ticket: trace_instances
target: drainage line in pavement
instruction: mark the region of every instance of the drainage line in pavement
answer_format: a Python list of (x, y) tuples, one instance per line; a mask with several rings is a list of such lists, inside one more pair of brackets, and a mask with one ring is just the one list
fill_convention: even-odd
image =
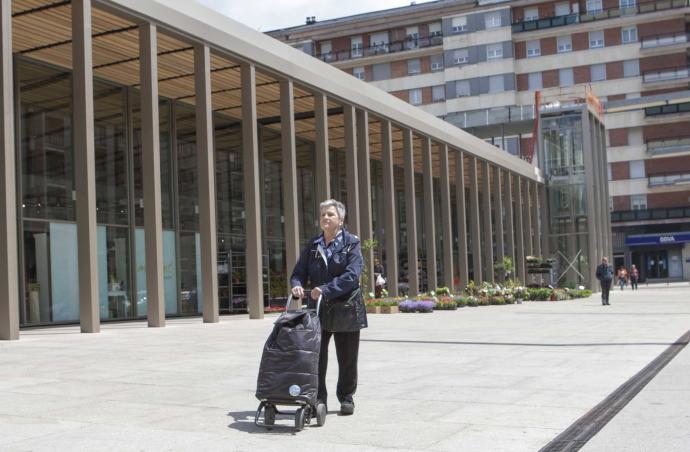
[(605, 399), (575, 422), (540, 450), (539, 452), (550, 452), (577, 451), (582, 447), (593, 437), (615, 416), (690, 342), (690, 329), (645, 367), (619, 387)]

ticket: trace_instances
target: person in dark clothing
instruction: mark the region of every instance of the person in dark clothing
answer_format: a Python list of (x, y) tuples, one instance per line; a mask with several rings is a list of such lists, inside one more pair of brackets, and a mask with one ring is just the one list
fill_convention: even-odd
[(609, 294), (612, 282), (614, 275), (613, 267), (609, 265), (607, 257), (603, 257), (601, 264), (597, 266), (596, 271), (596, 277), (600, 282), (602, 290), (602, 305), (610, 305), (609, 298)]
[(630, 275), (631, 290), (637, 290), (638, 286), (639, 272), (635, 265), (633, 264), (631, 268)]
[[(360, 329), (367, 327), (366, 312), (361, 295), (360, 278), (363, 267), (360, 240), (357, 236), (348, 232), (343, 226), (346, 212), (345, 207), (341, 202), (332, 199), (320, 203), (320, 226), (323, 232), (311, 241), (310, 245), (303, 250), (291, 276), (292, 295), (300, 298), (304, 296), (306, 286), (313, 287), (309, 293), (311, 300), (316, 301), (321, 297), (322, 301), (320, 313), (322, 329), (319, 369), (319, 383), (317, 399), (322, 403), (327, 404), (326, 374), (328, 361), (328, 349), (331, 337), (334, 338), (339, 369), (339, 374), (336, 393), (341, 405), (341, 415), (351, 415), (354, 411), (353, 397), (357, 387), (357, 370)], [(346, 311), (337, 311), (343, 316), (338, 323), (327, 317), (336, 309), (330, 310), (329, 304), (344, 303)], [(328, 331), (328, 324), (339, 324), (337, 331)]]

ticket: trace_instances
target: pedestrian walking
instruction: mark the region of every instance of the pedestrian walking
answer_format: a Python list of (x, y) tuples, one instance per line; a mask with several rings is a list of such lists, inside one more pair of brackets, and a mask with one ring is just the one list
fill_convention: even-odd
[(631, 290), (637, 290), (638, 286), (639, 272), (635, 265), (633, 264), (631, 268), (630, 275)]
[(344, 203), (331, 199), (320, 203), (320, 225), (322, 233), (310, 241), (310, 245), (303, 250), (291, 276), (292, 295), (301, 298), (307, 293), (304, 288), (308, 283), (312, 288), (308, 295), (315, 301), (322, 297), (321, 314), (321, 345), (319, 359), (318, 403), (327, 404), (326, 376), (328, 360), (328, 350), (331, 336), (334, 340), (339, 369), (336, 395), (340, 403), (340, 414), (351, 415), (354, 411), (353, 397), (357, 387), (357, 371), (360, 330), (367, 327), (366, 311), (361, 293), (360, 278), (363, 267), (360, 239), (355, 235), (348, 232), (343, 225), (346, 213)]
[(382, 295), (383, 290), (386, 282), (384, 274), (384, 268), (380, 261), (378, 257), (374, 257), (374, 266), (375, 288), (375, 297), (379, 299)]
[(619, 286), (620, 284), (620, 289), (623, 290), (627, 284), (628, 274), (627, 269), (623, 266), (621, 266), (618, 271), (617, 276)]
[(609, 293), (613, 279), (614, 275), (613, 267), (609, 265), (607, 257), (603, 257), (601, 264), (597, 266), (596, 271), (596, 277), (600, 282), (601, 287), (602, 291), (602, 305), (610, 305), (609, 298)]

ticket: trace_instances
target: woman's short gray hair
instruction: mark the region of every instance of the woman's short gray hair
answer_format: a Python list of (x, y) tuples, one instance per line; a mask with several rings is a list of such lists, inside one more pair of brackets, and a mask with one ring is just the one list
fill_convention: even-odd
[(346, 210), (345, 205), (341, 202), (333, 199), (329, 199), (320, 203), (319, 208), (320, 214), (324, 210), (330, 207), (335, 207), (338, 215), (341, 220), (345, 220), (344, 219), (346, 215)]

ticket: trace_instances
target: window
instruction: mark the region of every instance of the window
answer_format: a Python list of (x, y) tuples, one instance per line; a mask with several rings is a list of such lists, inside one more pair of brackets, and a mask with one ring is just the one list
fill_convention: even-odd
[(507, 151), (509, 154), (517, 156), (519, 153), (519, 137), (515, 136), (513, 137), (506, 137), (504, 140), (504, 145), (503, 149)]
[(602, 4), (602, 0), (587, 0), (586, 5), (588, 15), (589, 14), (600, 12), (603, 10)]
[(364, 67), (355, 67), (357, 68), (353, 68), (353, 76), (360, 80), (365, 80), (365, 72)]
[(530, 21), (539, 19), (538, 8), (526, 8), (524, 14), (524, 21)]
[(489, 79), (489, 93), (493, 93), (502, 92), (504, 91), (504, 79), (503, 75), (496, 75), (494, 76), (490, 76)]
[(352, 37), (351, 40), (351, 56), (352, 58), (361, 57), (363, 56), (363, 41), (361, 36), (357, 36), (359, 37)]
[(591, 81), (601, 81), (606, 80), (606, 68), (605, 64), (595, 64), (597, 65), (593, 65), (590, 67), (591, 73)]
[(470, 96), (470, 82), (467, 80), (463, 80), (459, 81), (456, 81), (456, 95), (457, 97), (461, 97)]
[(420, 59), (412, 59), (407, 61), (408, 71), (408, 75), (412, 75), (421, 73), (421, 64)]
[(498, 43), (496, 44), (490, 44), (486, 46), (487, 60), (503, 58), (503, 50), (502, 43)]
[(631, 160), (630, 163), (630, 179), (645, 178), (645, 164), (644, 160)]
[(599, 48), (604, 47), (604, 32), (602, 31), (591, 31), (593, 32), (589, 32), (589, 45), (590, 49), (593, 48)]
[(430, 59), (431, 63), (431, 71), (434, 72), (439, 71), (444, 69), (444, 57), (441, 53), (437, 55), (432, 55)]
[(527, 41), (526, 46), (527, 52), (527, 56), (528, 58), (533, 57), (540, 56), (540, 41), (538, 40), (534, 40), (530, 41)]
[(422, 90), (420, 89), (413, 89), (409, 91), (409, 103), (413, 105), (421, 105), (422, 103)]
[(612, 168), (611, 163), (608, 163), (607, 168), (608, 181), (611, 181), (612, 179)]
[(405, 47), (408, 49), (413, 49), (418, 47), (419, 31), (417, 26), (411, 27), (406, 27), (406, 40)]
[(621, 9), (634, 8), (636, 5), (636, 1), (634, 0), (620, 0), (619, 4)]
[(633, 27), (626, 27), (622, 28), (621, 32), (622, 34), (622, 43), (630, 43), (637, 42), (637, 30), (635, 26), (631, 26)]
[(455, 33), (459, 33), (467, 31), (467, 16), (463, 16), (459, 17), (456, 17), (452, 18), (452, 32)]
[(572, 68), (559, 69), (559, 82), (560, 86), (565, 87), (574, 85), (574, 77)]
[(628, 60), (623, 62), (624, 66), (624, 77), (636, 77), (640, 75), (639, 64), (639, 60)]
[(630, 201), (632, 210), (646, 210), (647, 208), (647, 197), (646, 193), (641, 195), (631, 195), (630, 197)]
[(380, 64), (376, 64), (372, 65), (373, 75), (373, 80), (376, 81), (381, 80), (390, 79), (390, 64), (386, 63), (382, 63)]
[(370, 41), (372, 49), (375, 54), (380, 53), (384, 53), (388, 52), (388, 42), (389, 44), (388, 32), (382, 32), (378, 33), (370, 34)]
[(569, 2), (564, 2), (556, 4), (555, 11), (555, 15), (558, 16), (563, 16), (568, 15), (571, 13), (570, 4)]
[(572, 52), (572, 40), (570, 35), (566, 35), (568, 36), (558, 36), (557, 41), (558, 53)]
[(429, 38), (438, 37), (438, 36), (442, 36), (442, 26), (440, 22), (434, 22), (436, 23), (432, 23), (428, 24), (428, 28)]
[(528, 89), (531, 91), (542, 89), (542, 76), (541, 72), (536, 72), (528, 74)]
[(437, 86), (433, 86), (432, 89), (432, 102), (441, 102), (445, 100), (445, 85), (439, 85)]
[(327, 58), (329, 58), (331, 54), (332, 50), (332, 45), (331, 41), (323, 41), (320, 46), (321, 52), (321, 56)]
[(495, 12), (486, 13), (485, 16), (485, 28), (490, 29), (488, 28), (493, 28), (500, 27), (501, 25), (501, 15), (499, 11), (493, 11)]
[(459, 49), (454, 51), (453, 56), (453, 60), (454, 64), (464, 64), (468, 62), (469, 53), (468, 49)]

